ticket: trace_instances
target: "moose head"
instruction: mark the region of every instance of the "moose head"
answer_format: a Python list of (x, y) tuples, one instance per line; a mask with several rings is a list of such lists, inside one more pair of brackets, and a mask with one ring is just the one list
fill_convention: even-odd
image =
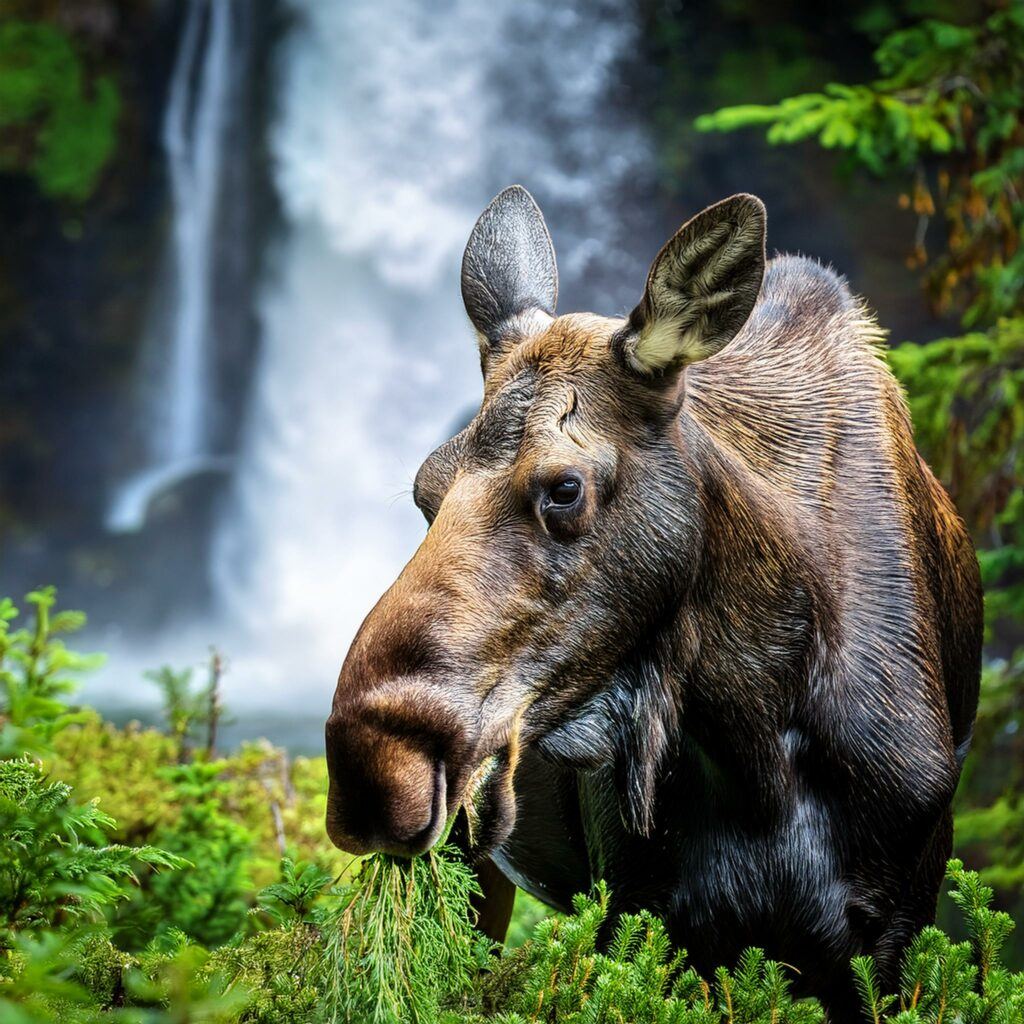
[(431, 454), (417, 473), (413, 497), (430, 525), (421, 546), (363, 623), (342, 666), (326, 731), (330, 786), (326, 827), (335, 844), (349, 852), (419, 853), (434, 844), (461, 805), (472, 811), (477, 848), (490, 849), (504, 841), (515, 823), (515, 763), (526, 744), (558, 763), (582, 769), (620, 763), (622, 812), (641, 833), (649, 826), (655, 772), (676, 726), (670, 647), (696, 643), (677, 622), (681, 597), (696, 577), (702, 558), (704, 498), (679, 421), (687, 365), (719, 353), (744, 325), (757, 299), (764, 271), (765, 212), (758, 198), (740, 194), (710, 207), (682, 226), (655, 258), (640, 302), (625, 321), (588, 314), (556, 315), (557, 271), (553, 246), (542, 216), (528, 192), (515, 185), (495, 197), (472, 230), (462, 265), (462, 296), (478, 339), (485, 388), (480, 410), (465, 429)]

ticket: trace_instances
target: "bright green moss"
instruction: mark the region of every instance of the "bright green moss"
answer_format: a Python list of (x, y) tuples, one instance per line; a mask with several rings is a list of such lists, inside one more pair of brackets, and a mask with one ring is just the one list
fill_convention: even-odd
[(57, 198), (84, 200), (92, 193), (115, 148), (121, 103), (119, 93), (112, 79), (102, 75), (88, 83), (85, 69), (69, 37), (54, 25), (13, 20), (0, 25), (0, 169), (30, 172), (44, 193)]

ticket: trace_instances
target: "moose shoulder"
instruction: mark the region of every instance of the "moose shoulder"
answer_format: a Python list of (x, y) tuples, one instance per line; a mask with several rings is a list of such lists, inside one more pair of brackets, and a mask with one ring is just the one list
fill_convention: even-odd
[[(639, 304), (625, 321), (586, 314), (556, 315), (557, 271), (550, 236), (530, 195), (516, 186), (498, 195), (472, 230), (463, 265), (463, 296), (479, 342), (485, 384), (481, 410), (466, 429), (431, 455), (416, 476), (415, 499), (431, 526), (412, 560), (365, 620), (344, 662), (327, 728), (329, 834), (342, 849), (412, 854), (429, 848), (461, 807), (460, 831), (500, 898), (497, 870), (557, 907), (603, 876), (618, 911), (647, 907), (661, 915), (700, 969), (709, 970), (753, 944), (799, 969), (797, 987), (822, 998), (835, 1019), (857, 1019), (848, 960), (871, 952), (889, 983), (912, 933), (931, 919), (951, 837), (950, 805), (970, 738), (978, 693), (982, 600), (975, 556), (960, 518), (915, 449), (903, 397), (880, 355), (878, 328), (841, 279), (807, 258), (764, 258), (765, 208), (751, 195), (726, 199), (686, 223), (655, 259)], [(494, 901), (483, 913), (493, 930), (505, 927)]]

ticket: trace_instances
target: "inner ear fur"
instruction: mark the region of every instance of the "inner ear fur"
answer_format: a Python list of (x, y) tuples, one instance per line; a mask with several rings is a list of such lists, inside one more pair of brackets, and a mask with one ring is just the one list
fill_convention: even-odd
[(755, 196), (741, 193), (709, 207), (682, 226), (660, 251), (650, 269), (642, 301), (631, 313), (626, 325), (613, 337), (613, 349), (622, 364), (641, 375), (661, 375), (716, 354), (739, 332), (756, 303), (764, 273), (766, 212), (763, 203)]

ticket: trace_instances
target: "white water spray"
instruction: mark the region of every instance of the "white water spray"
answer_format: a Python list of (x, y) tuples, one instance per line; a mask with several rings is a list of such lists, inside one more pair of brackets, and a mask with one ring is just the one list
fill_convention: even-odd
[(461, 303), (458, 272), (463, 247), (477, 214), (500, 188), (519, 181), (534, 193), (545, 211), (558, 250), (563, 308), (623, 313), (639, 293), (653, 245), (636, 226), (646, 220), (635, 199), (653, 162), (640, 117), (615, 95), (619, 64), (636, 49), (637, 28), (615, 0), (476, 0), (287, 0), (294, 26), (276, 46), (269, 148), (272, 174), (284, 224), (267, 256), (256, 300), (260, 347), (241, 444), (232, 467), (210, 454), (208, 425), (214, 393), (203, 385), (213, 345), (210, 301), (215, 219), (230, 90), (216, 71), (231, 58), (231, 20), (217, 21), (228, 0), (193, 0), (180, 42), (164, 135), (175, 184), (174, 295), (153, 375), (160, 401), (148, 410), (151, 465), (122, 494), (113, 522), (140, 526), (154, 495), (182, 480), (176, 468), (233, 469), (231, 488), (213, 538), (211, 572), (215, 614), (179, 624), (140, 645), (105, 636), (111, 669), (93, 690), (107, 704), (153, 698), (137, 681), (143, 667), (201, 665), (212, 642), (229, 656), (226, 701), (255, 728), (306, 745), (316, 742), (340, 662), (359, 623), (419, 544), (426, 527), (411, 501), (411, 479), (425, 456), (473, 412), (481, 391), (476, 346)]
[[(325, 707), (342, 657), (359, 622), (416, 548), (425, 528), (409, 497), (413, 474), (424, 457), (476, 403), (481, 389), (475, 345), (459, 298), (458, 267), (466, 237), (478, 212), (498, 189), (515, 180), (534, 190), (551, 219), (565, 283), (583, 294), (589, 276), (633, 263), (609, 238), (616, 192), (650, 157), (639, 130), (623, 128), (610, 111), (615, 64), (633, 43), (636, 31), (618, 6), (581, 1), (551, 5), (540, 0), (459, 0), (429, 5), (413, 0), (291, 1), (299, 23), (279, 56), (281, 101), (271, 138), (276, 185), (289, 227), (269, 266), (260, 303), (263, 347), (233, 501), (215, 544), (214, 580), (222, 617), (240, 630), (233, 673), (248, 699), (290, 705), (303, 690)], [(612, 311), (642, 286), (642, 266), (637, 262), (621, 292), (603, 298)]]
[(211, 301), (214, 285), (215, 226), (222, 183), (222, 161), (229, 109), (230, 65), (232, 50), (232, 4), (227, 0), (190, 0), (173, 70), (162, 133), (169, 174), (173, 224), (163, 296), (173, 314), (156, 320), (155, 336), (149, 339), (143, 377), (143, 401), (146, 410), (145, 463), (142, 469), (118, 488), (107, 512), (107, 527), (116, 533), (141, 529), (153, 498), (197, 473), (223, 471), (227, 460), (211, 455), (208, 427), (212, 342)]

